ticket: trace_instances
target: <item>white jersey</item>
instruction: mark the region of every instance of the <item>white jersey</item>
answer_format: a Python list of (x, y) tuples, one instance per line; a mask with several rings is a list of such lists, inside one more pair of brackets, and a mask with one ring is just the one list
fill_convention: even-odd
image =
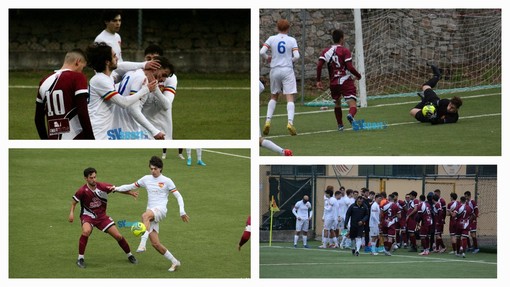
[(294, 207), (293, 212), (296, 217), (296, 218), (307, 219), (312, 217), (312, 208), (310, 202), (308, 202), (304, 203), (303, 200), (301, 200), (297, 202)]
[(350, 205), (351, 205), (351, 201), (349, 197), (346, 195), (340, 199), (339, 216), (343, 219), (345, 219), (347, 210)]
[(293, 67), (293, 58), (299, 58), (299, 55), (297, 41), (292, 37), (282, 33), (269, 37), (263, 45), (261, 52), (261, 54), (264, 48), (271, 50), (271, 61), (270, 66), (271, 68), (280, 67)]
[(146, 175), (134, 183), (133, 184), (123, 185), (115, 188), (118, 192), (127, 191), (141, 187), (143, 187), (147, 190), (148, 198), (147, 209), (157, 209), (165, 214), (167, 213), (168, 194), (172, 193), (177, 199), (179, 206), (180, 215), (186, 214), (184, 208), (184, 203), (182, 197), (178, 191), (173, 181), (169, 178), (163, 175), (156, 178), (151, 175)]
[(372, 228), (376, 228), (379, 226), (380, 220), (380, 215), (381, 209), (377, 203), (378, 202), (373, 202), (371, 206), (370, 212), (369, 227)]
[(115, 89), (114, 82), (112, 78), (103, 73), (96, 73), (91, 79), (89, 83), (89, 101), (88, 110), (90, 119), (94, 134), (96, 140), (104, 140), (108, 139), (108, 133), (112, 130), (113, 114), (113, 108), (114, 104), (110, 99), (119, 93)]
[(168, 77), (160, 88), (160, 90), (163, 94), (165, 101), (161, 101), (154, 93), (156, 92), (150, 93), (143, 104), (142, 112), (153, 126), (165, 133), (165, 140), (172, 140), (173, 138), (172, 104), (177, 90), (177, 77), (174, 73), (171, 77)]
[(334, 197), (330, 197), (330, 198), (325, 197), (324, 200), (324, 211), (323, 218), (326, 222), (326, 220), (331, 220), (335, 219), (335, 212), (334, 208), (336, 200)]
[(113, 34), (105, 30), (103, 30), (100, 34), (96, 36), (94, 42), (98, 43), (100, 42), (104, 42), (110, 46), (116, 54), (118, 58), (118, 62), (122, 62), (123, 61), (121, 49), (121, 36), (117, 33)]
[[(154, 127), (142, 114), (142, 107), (143, 99), (147, 97), (147, 95), (142, 97), (142, 99), (136, 103), (126, 108), (118, 106), (114, 106), (114, 126), (120, 128), (120, 132), (124, 134), (137, 135), (127, 139), (153, 139), (153, 135), (159, 133), (159, 130)], [(117, 88), (119, 94), (125, 97), (128, 97), (136, 93), (142, 89), (143, 85), (146, 81), (146, 77), (144, 72), (141, 68), (136, 70), (127, 72), (123, 75), (122, 79)]]

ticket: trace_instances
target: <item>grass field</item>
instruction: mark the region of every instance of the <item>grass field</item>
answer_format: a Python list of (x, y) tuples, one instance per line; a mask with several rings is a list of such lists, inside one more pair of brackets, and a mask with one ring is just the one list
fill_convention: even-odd
[[(135, 253), (139, 240), (126, 228), (119, 228), (139, 262), (138, 266), (130, 264), (122, 250), (113, 238), (95, 228), (88, 242), (85, 257), (87, 269), (79, 269), (76, 265), (78, 242), (81, 232), (79, 220), (79, 205), (75, 211), (75, 223), (69, 223), (68, 218), (72, 197), (78, 188), (84, 184), (83, 171), (86, 167), (93, 166), (98, 170), (98, 180), (117, 185), (131, 183), (149, 173), (148, 164), (151, 155), (161, 155), (161, 150), (129, 149), (9, 149), (9, 257), (8, 278), (250, 278), (250, 252), (249, 243), (240, 252), (236, 248), (244, 230), (247, 217), (250, 213), (250, 151), (246, 149), (229, 149), (203, 150), (203, 160), (208, 166), (186, 166), (186, 162), (178, 158), (176, 150), (170, 149), (168, 158), (164, 160), (163, 174), (172, 178), (184, 199), (186, 212), (190, 217), (190, 223), (181, 222), (177, 202), (173, 196), (169, 196), (167, 217), (160, 223), (160, 240), (183, 263), (180, 269), (172, 273), (167, 271), (171, 264), (148, 244), (146, 253)], [(142, 188), (138, 199), (116, 193), (110, 194), (107, 213), (116, 221), (138, 221), (147, 204), (147, 192)]]
[[(331, 155), (340, 156), (419, 156), (429, 155), (440, 156), (500, 156), (502, 144), (501, 89), (490, 89), (477, 91), (438, 95), (442, 98), (450, 98), (455, 95), (460, 96), (464, 102), (459, 112), (460, 118), (457, 123), (444, 125), (432, 125), (418, 122), (409, 115), (409, 110), (417, 104), (419, 100), (418, 96), (368, 100), (368, 107), (359, 109), (356, 117), (357, 121), (363, 119), (367, 122), (384, 122), (388, 123), (388, 128), (381, 130), (359, 131), (353, 131), (345, 117), (348, 112), (347, 108), (343, 108), (344, 124), (346, 128), (343, 132), (338, 132), (333, 109), (321, 110), (317, 107), (307, 107), (297, 103), (294, 124), (298, 132), (298, 136), (290, 136), (286, 128), (287, 116), (285, 100), (279, 99), (272, 122), (270, 134), (266, 138), (270, 139), (282, 147), (293, 150), (295, 156), (327, 156)], [(264, 103), (260, 108), (260, 123), (261, 130), (264, 125), (268, 102), (264, 99)], [(261, 149), (260, 156), (274, 155), (270, 150)], [(269, 98), (267, 92), (261, 94), (261, 99)]]
[(392, 257), (382, 255), (374, 256), (362, 252), (359, 257), (353, 256), (350, 250), (326, 249), (318, 249), (318, 242), (311, 242), (309, 249), (299, 248), (294, 248), (291, 243), (272, 243), (271, 247), (266, 243), (260, 243), (260, 278), (385, 278), (389, 279), (400, 278), (497, 278), (497, 255), (492, 253), (479, 253), (475, 255), (469, 253), (463, 258), (447, 254), (431, 254), (427, 256), (420, 256), (416, 253), (411, 253), (404, 249), (394, 252)]
[[(177, 92), (173, 105), (173, 131), (174, 139), (250, 139), (250, 79), (249, 74), (179, 74)], [(51, 71), (27, 72), (15, 72), (9, 71), (9, 139), (38, 139), (38, 135), (34, 125), (35, 101), (39, 82), (43, 76), (47, 75)], [(88, 79), (92, 78), (89, 71)]]

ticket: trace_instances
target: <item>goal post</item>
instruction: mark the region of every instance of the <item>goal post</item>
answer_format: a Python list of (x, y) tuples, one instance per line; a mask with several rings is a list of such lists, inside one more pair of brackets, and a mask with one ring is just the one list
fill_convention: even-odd
[(361, 9), (354, 9), (353, 12), (354, 16), (355, 28), (355, 46), (356, 68), (358, 72), (363, 76), (358, 82), (358, 94), (360, 101), (360, 107), (367, 107), (367, 100), (366, 81), (364, 60), (363, 36), (361, 16)]

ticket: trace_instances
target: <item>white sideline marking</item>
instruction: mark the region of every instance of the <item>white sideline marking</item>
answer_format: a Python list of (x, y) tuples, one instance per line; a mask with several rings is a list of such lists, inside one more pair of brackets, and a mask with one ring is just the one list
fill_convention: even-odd
[(203, 149), (203, 151), (213, 153), (225, 155), (230, 156), (242, 158), (249, 159), (251, 158), (248, 156), (244, 156), (235, 154), (220, 152), (211, 150)]
[[(417, 263), (423, 263), (425, 259), (425, 261), (433, 263), (443, 263), (460, 262), (475, 263), (493, 265), (497, 265), (497, 262), (478, 261), (474, 260), (462, 259), (456, 259), (442, 258), (422, 256), (418, 257), (410, 255), (401, 255), (393, 253), (391, 257), (394, 257), (414, 259), (413, 261), (400, 261), (378, 262), (373, 262), (369, 261), (367, 262), (361, 261), (358, 263), (349, 262), (327, 263), (275, 263), (261, 264), (259, 265), (272, 266), (272, 265), (277, 266), (279, 265), (282, 266), (286, 265), (290, 266), (295, 265), (310, 265), (333, 264), (337, 265), (364, 264), (394, 264)], [(341, 253), (351, 253), (351, 251), (339, 250), (338, 251), (325, 249), (304, 248), (300, 248), (297, 250), (310, 251), (326, 252)], [(260, 248), (271, 248), (290, 249), (295, 250), (297, 249), (292, 247), (274, 246), (260, 246)], [(371, 257), (372, 255), (360, 253), (360, 258), (367, 257)], [(377, 256), (386, 257), (384, 254), (380, 254)], [(452, 255), (444, 254), (447, 256), (454, 256)], [(424, 260), (415, 260), (418, 258), (422, 259)]]
[[(180, 87), (176, 90), (250, 90), (250, 87)], [(9, 88), (28, 89), (36, 89), (39, 87), (37, 86), (29, 86), (19, 85), (15, 85), (13, 86), (9, 86)]]
[[(362, 109), (371, 108), (375, 108), (391, 106), (402, 105), (412, 104), (416, 104), (419, 102), (417, 101), (411, 101), (407, 102), (394, 103), (386, 104), (382, 104), (370, 106)], [(331, 112), (329, 111), (333, 110), (328, 108), (328, 110), (322, 110), (303, 112), (295, 113), (295, 115), (302, 115), (309, 114), (324, 113)], [(490, 94), (485, 94), (462, 97), (462, 99), (476, 98), (483, 97), (493, 96), (497, 95), (501, 95), (501, 93), (494, 93)], [(276, 117), (287, 117), (287, 114), (277, 114), (272, 116), (273, 118)], [(266, 118), (267, 117), (263, 115), (258, 117), (262, 119)], [(347, 110), (350, 108), (346, 107), (348, 108), (342, 108), (342, 110)]]

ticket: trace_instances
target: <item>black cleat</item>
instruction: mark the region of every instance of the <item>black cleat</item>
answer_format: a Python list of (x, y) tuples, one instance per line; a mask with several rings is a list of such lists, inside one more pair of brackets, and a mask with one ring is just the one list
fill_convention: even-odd
[(352, 254), (354, 257), (355, 253), (355, 249), (352, 249)]
[(129, 262), (133, 264), (138, 264), (138, 262), (136, 258), (132, 255), (128, 257)]
[(436, 66), (432, 64), (428, 64), (431, 68), (433, 72), (433, 74), (439, 78), (440, 78), (443, 73), (443, 69), (441, 69)]
[(83, 258), (79, 258), (81, 259), (78, 259), (76, 263), (79, 268), (86, 268), (86, 266)]
[(359, 252), (357, 250), (355, 253), (355, 256), (359, 256)]

